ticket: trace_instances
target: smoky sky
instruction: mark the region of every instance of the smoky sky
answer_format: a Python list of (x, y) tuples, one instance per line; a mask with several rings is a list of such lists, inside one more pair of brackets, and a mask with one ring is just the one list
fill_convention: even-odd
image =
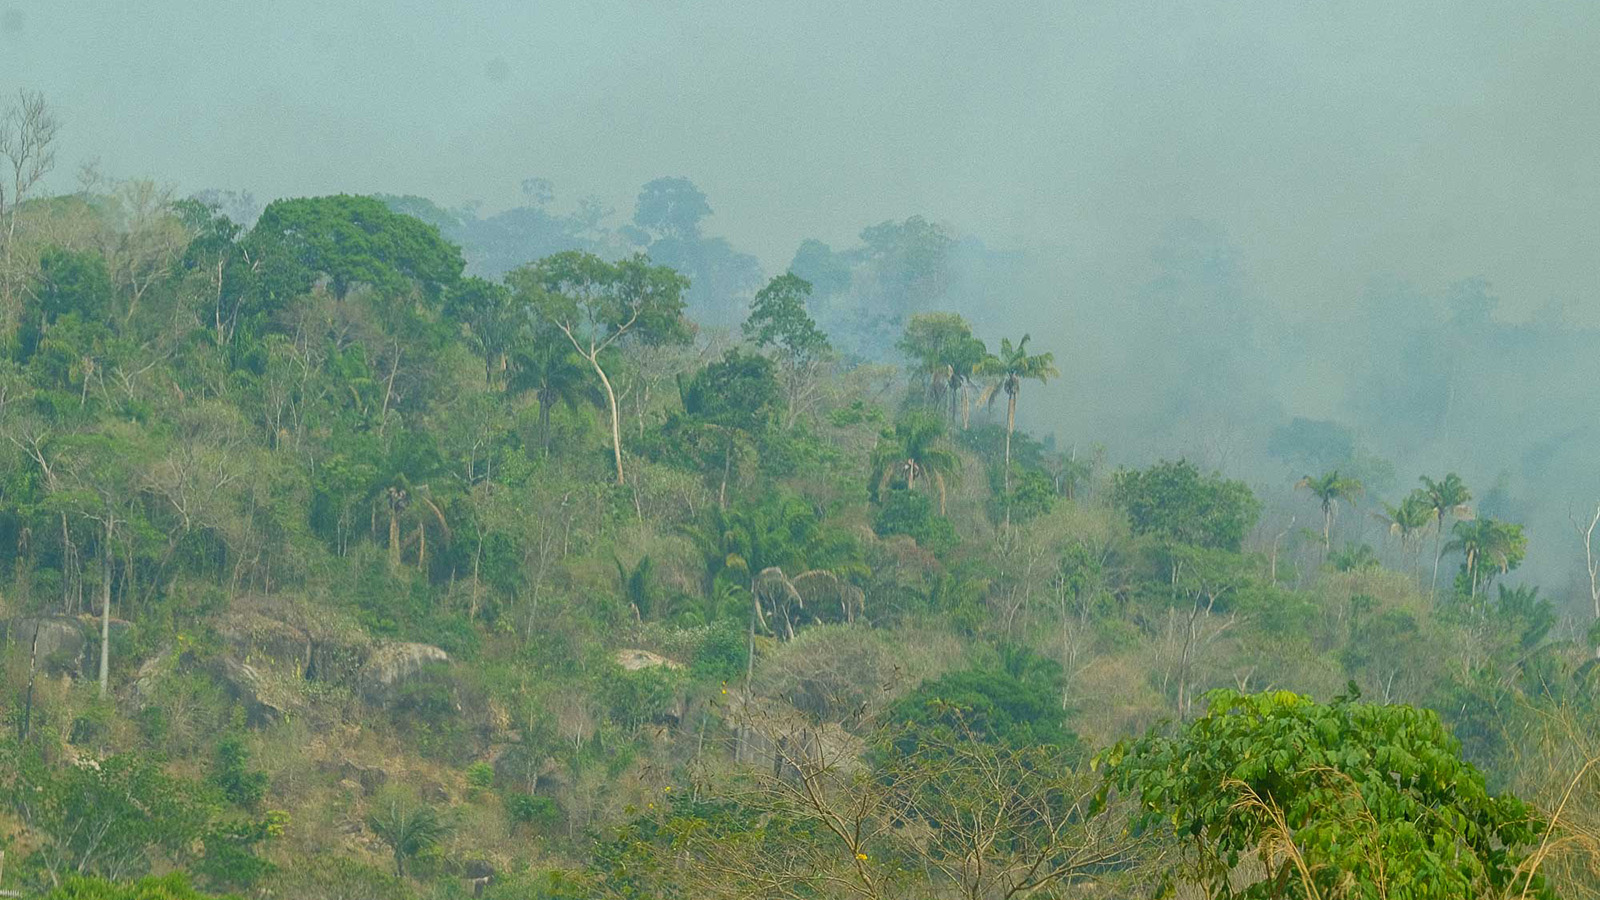
[[(244, 188), (263, 198), (341, 191), (411, 193), (493, 209), (514, 203), (524, 177), (551, 178), (561, 203), (594, 193), (625, 214), (640, 183), (661, 175), (688, 175), (708, 194), (717, 213), (706, 225), (780, 272), (803, 237), (847, 245), (864, 224), (921, 213), (996, 247), (1055, 253), (1077, 272), (1136, 266), (1166, 223), (1189, 216), (1218, 224), (1248, 262), (1253, 287), (1276, 309), (1301, 316), (1350, 302), (1375, 275), (1432, 284), (1475, 275), (1491, 281), (1513, 316), (1553, 303), (1593, 305), (1600, 255), (1595, 211), (1600, 208), (1600, 5), (1592, 2), (1093, 2), (617, 0), (0, 0), (0, 88), (44, 90), (66, 121), (57, 187), (67, 189), (76, 164), (96, 157), (107, 175), (156, 178), (185, 189)], [(1094, 283), (1060, 285), (1063, 302)]]

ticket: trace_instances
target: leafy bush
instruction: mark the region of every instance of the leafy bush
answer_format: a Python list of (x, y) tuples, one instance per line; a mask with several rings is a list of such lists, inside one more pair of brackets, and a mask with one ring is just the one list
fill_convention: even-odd
[(508, 817), (513, 824), (525, 824), (540, 830), (549, 830), (559, 825), (563, 817), (562, 809), (552, 798), (536, 794), (518, 793), (509, 795), (505, 799), (505, 806)]
[(118, 883), (99, 878), (75, 876), (67, 878), (62, 884), (45, 895), (43, 900), (230, 900), (225, 897), (211, 898), (194, 890), (183, 873), (174, 872), (160, 877), (149, 877), (130, 883)]
[(258, 807), (265, 794), (268, 784), (268, 776), (263, 772), (249, 770), (250, 753), (248, 748), (238, 735), (230, 735), (219, 741), (215, 749), (213, 767), (210, 779), (229, 801), (245, 809), (253, 810)]
[[(1526, 849), (1539, 841), (1544, 827), (1529, 807), (1511, 795), (1490, 795), (1481, 772), (1460, 757), (1461, 747), (1435, 713), (1406, 706), (1365, 704), (1345, 696), (1325, 705), (1287, 691), (1248, 695), (1222, 689), (1206, 695), (1209, 711), (1171, 738), (1156, 732), (1136, 741), (1120, 743), (1106, 752), (1108, 782), (1140, 799), (1143, 827), (1165, 827), (1194, 848), (1181, 874), (1226, 894), (1243, 855), (1258, 853), (1269, 868), (1244, 896), (1339, 897), (1346, 885), (1362, 885), (1374, 896), (1404, 896), (1425, 900), (1503, 896), (1525, 880), (1518, 867)], [(1531, 877), (1526, 896), (1551, 897), (1538, 877)], [(1267, 852), (1266, 848), (1286, 846), (1294, 852)]]
[(957, 544), (958, 538), (953, 526), (947, 518), (936, 513), (936, 500), (925, 493), (902, 490), (891, 490), (886, 493), (874, 514), (873, 529), (880, 536), (906, 535), (912, 537), (919, 545), (935, 551), (949, 550)]

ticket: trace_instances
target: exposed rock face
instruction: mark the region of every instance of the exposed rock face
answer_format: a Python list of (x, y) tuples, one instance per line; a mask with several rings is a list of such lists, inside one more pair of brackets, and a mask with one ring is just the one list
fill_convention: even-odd
[(244, 612), (230, 615), (218, 623), (218, 633), (229, 645), (235, 657), (249, 663), (270, 662), (274, 667), (301, 676), (305, 675), (312, 662), (312, 639), (304, 630), (280, 620), (254, 612)]
[(12, 620), (8, 625), (10, 639), (25, 657), (31, 652), (36, 632), (38, 637), (37, 654), (40, 670), (49, 674), (67, 674), (80, 677), (84, 670), (84, 658), (89, 642), (82, 623), (76, 618), (65, 616), (42, 616), (38, 617), (22, 617)]
[(629, 671), (637, 671), (648, 668), (663, 667), (670, 669), (682, 669), (682, 664), (649, 651), (641, 649), (624, 649), (616, 652), (615, 661), (623, 668)]
[(382, 695), (387, 694), (424, 672), (430, 665), (450, 662), (450, 658), (444, 650), (436, 646), (417, 643), (394, 642), (379, 645), (372, 649), (360, 669), (360, 682), (369, 694)]
[(209, 670), (213, 677), (223, 684), (236, 699), (245, 706), (251, 724), (272, 724), (280, 721), (285, 717), (287, 704), (275, 698), (273, 687), (261, 671), (249, 664), (224, 656), (212, 661)]
[(389, 773), (383, 767), (364, 765), (349, 759), (342, 759), (335, 763), (324, 763), (319, 767), (325, 772), (336, 775), (340, 780), (349, 782), (358, 787), (364, 796), (372, 796), (389, 782)]

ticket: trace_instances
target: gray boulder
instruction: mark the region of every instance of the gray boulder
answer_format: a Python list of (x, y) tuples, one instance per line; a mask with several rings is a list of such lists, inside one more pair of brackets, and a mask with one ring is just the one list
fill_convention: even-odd
[(37, 633), (37, 655), (40, 671), (50, 674), (67, 674), (80, 677), (84, 670), (84, 659), (89, 643), (89, 639), (80, 620), (67, 616), (40, 616), (36, 617), (19, 617), (8, 624), (10, 640), (25, 659), (32, 650), (34, 638)]
[(448, 654), (441, 648), (431, 645), (416, 643), (394, 642), (377, 645), (370, 653), (361, 668), (361, 681), (371, 692), (384, 693), (417, 676), (431, 665), (451, 662)]

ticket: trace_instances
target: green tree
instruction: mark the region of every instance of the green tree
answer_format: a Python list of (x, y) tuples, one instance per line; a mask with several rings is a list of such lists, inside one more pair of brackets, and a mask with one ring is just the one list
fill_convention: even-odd
[(41, 255), (37, 286), (35, 290), (41, 316), (39, 327), (42, 331), (61, 316), (75, 314), (86, 321), (100, 320), (109, 314), (113, 295), (112, 281), (104, 258), (94, 250), (74, 251), (51, 246)]
[(1011, 441), (1015, 426), (1015, 415), (1017, 400), (1023, 381), (1036, 380), (1043, 384), (1050, 378), (1059, 376), (1061, 372), (1053, 365), (1053, 353), (1028, 354), (1027, 345), (1031, 336), (1025, 334), (1014, 347), (1008, 339), (1002, 339), (1000, 353), (985, 359), (977, 368), (978, 374), (996, 379), (979, 396), (979, 404), (992, 404), (1002, 391), (1007, 397), (1007, 427), (1004, 466), (1005, 475), (1004, 484), (1006, 492), (1010, 492)]
[[(1374, 517), (1386, 526), (1390, 535), (1398, 539), (1402, 554), (1412, 553), (1416, 550), (1419, 539), (1434, 518), (1425, 491), (1416, 488), (1396, 505), (1384, 504), (1382, 513), (1374, 513)], [(1416, 562), (1413, 558), (1411, 562), (1413, 570)]]
[(1255, 527), (1261, 512), (1261, 503), (1243, 482), (1223, 478), (1220, 474), (1204, 475), (1188, 461), (1161, 462), (1143, 470), (1122, 470), (1114, 474), (1111, 495), (1112, 505), (1126, 513), (1135, 534), (1150, 535), (1195, 546), (1238, 551), (1245, 536)]
[(1462, 574), (1469, 599), (1475, 600), (1481, 588), (1486, 587), (1498, 575), (1504, 574), (1518, 567), (1525, 556), (1527, 541), (1521, 525), (1503, 522), (1489, 517), (1483, 517), (1474, 520), (1459, 522), (1454, 526), (1452, 540), (1445, 545), (1445, 552), (1459, 552), (1463, 553)]
[(932, 481), (937, 488), (939, 499), (939, 515), (946, 515), (947, 482), (955, 478), (960, 469), (960, 459), (944, 442), (945, 426), (939, 417), (913, 411), (901, 417), (892, 430), (883, 432), (871, 455), (871, 466), (876, 483), (875, 494), (881, 498), (895, 480), (903, 480), (908, 490), (914, 490), (919, 476)]
[(514, 395), (531, 393), (537, 402), (541, 452), (548, 457), (550, 446), (550, 426), (552, 409), (559, 403), (575, 411), (582, 402), (603, 403), (604, 399), (592, 383), (589, 370), (582, 359), (557, 333), (538, 334), (527, 336), (511, 350), (509, 361), (511, 374), (506, 388)]
[(807, 301), (813, 292), (811, 283), (790, 272), (774, 278), (756, 294), (748, 317), (742, 327), (745, 338), (754, 341), (757, 347), (773, 351), (777, 359), (785, 400), (784, 428), (790, 428), (813, 400), (822, 368), (833, 358), (833, 349), (828, 339), (807, 311)]
[(366, 284), (385, 296), (400, 296), (416, 289), (429, 304), (436, 304), (459, 279), (465, 265), (458, 248), (442, 238), (437, 228), (412, 217), (395, 213), (377, 199), (361, 196), (339, 195), (281, 200), (268, 204), (245, 243), (264, 261), (280, 267), (276, 275), (278, 289), (293, 295), (307, 292), (319, 277), (326, 277), (332, 293), (341, 299), (356, 285)]
[(926, 379), (931, 395), (944, 397), (948, 403), (950, 419), (953, 424), (959, 417), (964, 429), (968, 426), (970, 409), (967, 399), (967, 393), (979, 369), (990, 356), (982, 340), (973, 336), (971, 327), (959, 314), (936, 312), (913, 315), (906, 325), (904, 333), (897, 346), (912, 361)]
[(1342, 500), (1352, 501), (1359, 496), (1363, 489), (1361, 482), (1353, 478), (1341, 476), (1338, 470), (1332, 470), (1319, 477), (1306, 475), (1296, 484), (1296, 488), (1307, 490), (1318, 501), (1324, 516), (1324, 525), (1323, 534), (1325, 554), (1331, 550), (1331, 526), (1337, 514), (1338, 503)]
[(1436, 552), (1430, 591), (1436, 591), (1439, 566), (1444, 551), (1442, 537), (1446, 518), (1471, 519), (1474, 514), (1468, 504), (1473, 496), (1457, 474), (1452, 472), (1437, 482), (1425, 476), (1420, 477), (1426, 497), (1428, 507), (1435, 525), (1436, 535)]
[(1068, 758), (1078, 758), (1083, 749), (1079, 739), (1067, 726), (1068, 712), (1062, 708), (1058, 686), (1060, 667), (1051, 663), (1038, 673), (1008, 671), (1003, 668), (983, 667), (952, 672), (921, 684), (887, 710), (883, 718), (894, 734), (893, 743), (904, 753), (914, 752), (915, 747), (938, 732), (947, 740), (973, 740), (1018, 748), (1045, 746)]
[(0, 749), (0, 787), (10, 807), (38, 840), (31, 861), (58, 887), (71, 875), (96, 876), (117, 880), (144, 874), (158, 856), (182, 864), (213, 813), (193, 784), (167, 776), (156, 762), (133, 752), (111, 756), (93, 765), (67, 765), (56, 770), (33, 750), (13, 747)]
[[(1531, 809), (1514, 796), (1490, 794), (1482, 773), (1460, 757), (1461, 746), (1432, 711), (1338, 699), (1326, 705), (1287, 691), (1250, 695), (1221, 689), (1205, 696), (1210, 710), (1171, 737), (1156, 731), (1138, 740), (1119, 743), (1104, 753), (1108, 784), (1139, 799), (1145, 828), (1162, 827), (1192, 848), (1172, 874), (1217, 896), (1308, 898), (1334, 897), (1499, 898), (1526, 889), (1527, 896), (1550, 897), (1541, 880), (1520, 868), (1526, 852), (1544, 831)], [(1260, 879), (1239, 891), (1240, 860), (1252, 855), (1260, 862)]]
[(514, 303), (509, 288), (475, 276), (463, 279), (447, 292), (443, 313), (464, 327), (467, 339), (484, 361), (485, 384), (494, 384), (494, 373), (507, 367), (506, 356), (511, 347), (516, 346), (528, 322), (526, 309)]
[(682, 398), (687, 417), (716, 431), (721, 453), (720, 479), (718, 489), (718, 505), (726, 507), (728, 481), (734, 457), (740, 444), (749, 442), (760, 436), (775, 419), (780, 401), (780, 391), (772, 361), (763, 356), (742, 353), (736, 348), (728, 351), (722, 360), (712, 363), (695, 374), (684, 390)]
[(688, 333), (682, 318), (683, 296), (688, 281), (669, 268), (651, 265), (646, 257), (634, 256), (614, 264), (581, 250), (556, 254), (513, 271), (506, 278), (520, 302), (529, 305), (538, 317), (563, 335), (598, 377), (604, 390), (610, 415), (617, 484), (625, 484), (619, 414), (615, 392), (601, 357), (626, 337), (647, 342), (668, 342), (686, 339)]

